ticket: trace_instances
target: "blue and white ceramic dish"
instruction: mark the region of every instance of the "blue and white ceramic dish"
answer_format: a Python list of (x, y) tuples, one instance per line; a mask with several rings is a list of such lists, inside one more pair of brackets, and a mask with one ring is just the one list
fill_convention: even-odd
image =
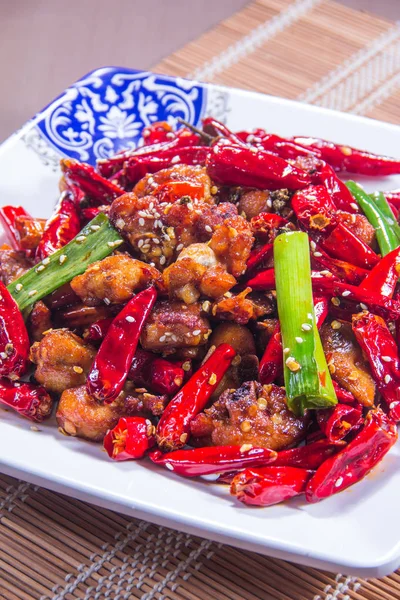
[[(31, 431), (29, 423), (10, 412), (0, 411), (0, 470), (4, 472), (79, 498), (135, 516), (223, 542), (316, 567), (364, 576), (384, 575), (400, 565), (400, 522), (398, 518), (398, 500), (400, 487), (399, 446), (394, 448), (376, 473), (347, 491), (316, 505), (307, 505), (300, 499), (265, 509), (252, 509), (231, 501), (226, 487), (186, 480), (147, 463), (118, 463), (107, 460), (100, 447), (58, 434), (55, 423), (40, 425), (40, 432)], [(137, 145), (143, 126), (158, 120), (174, 121), (179, 116), (195, 125), (209, 113), (236, 129), (262, 127), (283, 135), (313, 135), (400, 157), (400, 127), (255, 93), (122, 68), (109, 67), (93, 71), (66, 90), (0, 147), (0, 203), (22, 205), (35, 215), (45, 217), (49, 215), (57, 199), (60, 156), (68, 156), (95, 164), (96, 159)], [(370, 189), (400, 188), (400, 176), (381, 181), (374, 179)]]

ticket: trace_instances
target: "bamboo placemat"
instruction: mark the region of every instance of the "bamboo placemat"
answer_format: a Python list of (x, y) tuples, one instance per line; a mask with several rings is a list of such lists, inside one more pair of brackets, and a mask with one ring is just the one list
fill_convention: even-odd
[[(128, 600), (136, 598), (143, 600), (400, 600), (400, 573), (368, 581), (324, 572), (257, 555), (160, 527), (87, 504), (5, 476), (0, 476), (0, 600), (104, 600)], [(256, 90), (381, 119), (400, 124), (400, 27), (383, 19), (346, 8), (329, 0), (257, 0), (241, 11), (153, 68), (157, 71)]]

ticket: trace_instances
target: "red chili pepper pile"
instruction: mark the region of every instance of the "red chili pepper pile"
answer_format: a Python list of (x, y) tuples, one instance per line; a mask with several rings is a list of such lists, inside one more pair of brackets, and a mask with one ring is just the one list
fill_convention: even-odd
[[(3, 206), (0, 217), (9, 245), (0, 250), (0, 402), (36, 422), (49, 417), (54, 401), (60, 399), (57, 417), (65, 433), (103, 441), (111, 460), (148, 459), (182, 477), (216, 476), (218, 483), (229, 484), (231, 494), (244, 504), (268, 506), (303, 494), (306, 501), (316, 502), (359, 482), (385, 456), (397, 439), (396, 423), (400, 420), (400, 263), (399, 190), (362, 198), (338, 177), (343, 172), (373, 177), (400, 174), (400, 160), (315, 138), (299, 137), (285, 138), (262, 129), (234, 132), (212, 117), (205, 118), (202, 130), (186, 125), (175, 131), (169, 123), (157, 122), (143, 128), (141, 146), (98, 161), (95, 167), (70, 159), (62, 159), (61, 197), (50, 220), (33, 219), (22, 207)], [(338, 403), (330, 409), (310, 410), (304, 417), (303, 430), (294, 442), (268, 445), (263, 435), (282, 421), (289, 408), (277, 410), (273, 394), (282, 388), (288, 348), (283, 348), (275, 298), (274, 240), (279, 234), (298, 230), (309, 235), (315, 322), (318, 327)], [(90, 266), (93, 278), (82, 292), (70, 275), (35, 304), (36, 287), (10, 283), (30, 267), (39, 277), (54, 260), (64, 274), (68, 255), (61, 252), (66, 245), (84, 243), (91, 232), (102, 228), (88, 222), (108, 214), (121, 239), (112, 238), (104, 254), (140, 262), (142, 279), (133, 282), (133, 266), (121, 274), (102, 271), (102, 260)], [(63, 332), (60, 347), (45, 344), (49, 331)], [(68, 411), (67, 394), (80, 399), (61, 424), (61, 408)], [(29, 311), (20, 312), (18, 294), (33, 297)], [(372, 397), (366, 401), (362, 387), (368, 384)], [(35, 364), (31, 382), (21, 380)], [(230, 260), (241, 261), (242, 268), (231, 269)], [(124, 205), (118, 219), (113, 216), (120, 202)], [(204, 246), (200, 260), (192, 247)], [(223, 287), (224, 276), (230, 277), (230, 288)], [(161, 306), (166, 307), (159, 322), (156, 318)], [(218, 284), (219, 294), (208, 291)], [(249, 380), (256, 392), (250, 396)]]

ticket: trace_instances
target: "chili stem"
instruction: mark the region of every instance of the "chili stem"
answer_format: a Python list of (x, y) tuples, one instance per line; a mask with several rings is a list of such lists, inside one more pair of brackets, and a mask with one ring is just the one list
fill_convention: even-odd
[(346, 185), (360, 207), (371, 224), (375, 228), (376, 236), (380, 248), (381, 254), (384, 256), (398, 247), (399, 243), (396, 235), (392, 228), (387, 222), (384, 215), (381, 210), (368, 194), (354, 181), (347, 181)]
[(307, 234), (302, 232), (288, 232), (278, 236), (274, 243), (274, 259), (279, 320), (280, 320), (283, 349), (284, 375), (288, 406), (295, 414), (303, 414), (306, 409), (315, 409), (331, 407), (336, 404), (337, 400), (316, 324), (312, 292), (309, 241)]
[(82, 230), (72, 241), (37, 264), (23, 275), (11, 283), (7, 288), (16, 301), (21, 311), (27, 316), (36, 302), (49, 294), (85, 271), (90, 264), (105, 257), (113, 252), (122, 242), (121, 237), (111, 225), (106, 214), (100, 213), (82, 229)]

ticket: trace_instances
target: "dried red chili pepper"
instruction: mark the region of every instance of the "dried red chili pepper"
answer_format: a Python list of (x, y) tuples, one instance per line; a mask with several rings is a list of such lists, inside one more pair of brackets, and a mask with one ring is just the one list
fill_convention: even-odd
[(356, 149), (346, 145), (336, 144), (332, 142), (317, 138), (296, 136), (292, 138), (296, 144), (297, 143), (314, 151), (318, 151), (322, 159), (338, 171), (374, 176), (383, 176), (400, 173), (400, 161), (390, 157), (379, 155), (366, 151)]
[(360, 287), (365, 290), (379, 293), (383, 296), (390, 298), (393, 297), (400, 273), (400, 247), (394, 250), (383, 257), (380, 261), (368, 274), (362, 283)]
[(305, 469), (288, 466), (271, 466), (262, 468), (249, 468), (239, 473), (233, 478), (230, 490), (232, 495), (245, 504), (256, 506), (268, 506), (282, 502), (300, 494), (305, 491), (307, 483), (312, 475), (312, 471)]
[(81, 231), (80, 221), (76, 205), (70, 196), (69, 192), (63, 192), (53, 215), (46, 223), (42, 237), (36, 249), (36, 259), (42, 260), (64, 246), (74, 238)]
[(260, 272), (246, 281), (246, 286), (250, 287), (253, 291), (261, 291), (275, 289), (275, 272), (273, 268), (271, 268)]
[(388, 202), (389, 202), (398, 209), (400, 208), (400, 190), (394, 190), (392, 191), (387, 191), (383, 192), (384, 195)]
[(352, 195), (346, 186), (337, 176), (332, 167), (327, 164), (323, 164), (322, 168), (318, 170), (314, 177), (314, 183), (320, 183), (324, 185), (338, 209), (351, 213), (355, 213), (359, 212), (359, 208)]
[(193, 181), (170, 181), (160, 186), (157, 190), (157, 196), (160, 202), (173, 203), (183, 197), (188, 197), (192, 199), (200, 199), (204, 197), (204, 186), (202, 183)]
[(165, 451), (175, 450), (184, 446), (188, 438), (190, 421), (197, 414), (205, 407), (210, 397), (216, 388), (235, 357), (235, 350), (227, 344), (220, 344), (208, 359), (189, 380), (167, 406), (157, 426), (157, 439), (159, 447)]
[(219, 121), (212, 117), (207, 117), (202, 120), (204, 133), (206, 133), (216, 140), (219, 137), (223, 137), (240, 146), (246, 147), (246, 145), (241, 138), (241, 137), (234, 133), (225, 125)]
[(133, 156), (128, 158), (124, 164), (124, 176), (130, 184), (135, 184), (148, 173), (155, 173), (159, 171), (173, 166), (179, 163), (187, 165), (204, 165), (210, 150), (207, 146), (190, 146), (177, 148), (166, 149), (158, 155), (150, 156)]
[(349, 404), (356, 404), (357, 402), (353, 394), (345, 389), (336, 382), (337, 381), (332, 380), (333, 386), (334, 387), (337, 398), (340, 403)]
[(327, 459), (317, 470), (308, 483), (306, 489), (306, 498), (308, 502), (317, 502), (343, 490), (363, 479), (365, 475), (379, 463), (397, 440), (397, 431), (395, 425), (391, 423), (381, 409), (377, 408), (367, 414), (364, 427), (346, 447), (335, 455)]
[(263, 262), (271, 257), (273, 253), (273, 244), (269, 244), (262, 245), (262, 247), (252, 251), (247, 262), (247, 271), (250, 272), (263, 263)]
[(154, 353), (146, 351), (138, 347), (132, 360), (128, 375), (128, 378), (133, 381), (136, 386), (146, 387), (148, 383), (148, 377), (149, 369), (151, 364), (155, 359), (156, 355)]
[(383, 296), (378, 292), (374, 292), (365, 290), (360, 286), (354, 286), (337, 280), (332, 277), (321, 277), (317, 278), (312, 278), (313, 290), (321, 294), (333, 296), (342, 297), (347, 301), (352, 301), (364, 305), (360, 308), (367, 306), (376, 313), (390, 318), (397, 319), (400, 315), (400, 301)]
[(4, 378), (0, 378), (0, 403), (12, 408), (26, 418), (39, 422), (49, 417), (52, 410), (53, 402), (51, 398), (44, 387), (25, 382), (12, 382)]
[(26, 211), (23, 207), (3, 206), (0, 210), (0, 221), (5, 231), (6, 236), (8, 241), (14, 249), (18, 250), (22, 250), (21, 241), (18, 230), (16, 226), (16, 221), (17, 217), (23, 217), (32, 218)]
[(313, 185), (296, 192), (292, 199), (292, 207), (299, 221), (307, 231), (326, 231), (332, 228), (336, 223), (336, 206), (326, 188), (321, 185)]
[(149, 387), (151, 391), (160, 394), (172, 395), (176, 394), (183, 383), (185, 375), (185, 371), (177, 364), (171, 362), (161, 358), (157, 358), (150, 364), (149, 381)]
[(400, 364), (396, 342), (389, 330), (384, 320), (380, 317), (371, 313), (364, 312), (353, 316), (352, 327), (357, 340), (369, 362), (374, 379), (381, 394), (389, 410), (389, 414), (392, 419), (396, 421), (400, 419)]
[(87, 386), (88, 392), (100, 401), (111, 402), (119, 395), (127, 377), (143, 326), (151, 311), (156, 299), (157, 293), (153, 286), (135, 295), (114, 319), (100, 347), (87, 378)]
[[(146, 158), (151, 165), (153, 160), (160, 160), (167, 154), (171, 160), (176, 153), (176, 149), (186, 148), (190, 146), (201, 146), (201, 139), (199, 135), (183, 128), (175, 132), (175, 138), (170, 141), (142, 147), (117, 154), (110, 158), (98, 160), (97, 165), (98, 170), (101, 175), (108, 178), (112, 176), (123, 168), (124, 163), (136, 159), (144, 161)], [(165, 168), (164, 165), (158, 168)]]
[(5, 376), (14, 379), (24, 374), (27, 368), (29, 351), (30, 347), (29, 338), (22, 315), (16, 302), (2, 282), (0, 282), (0, 376)]
[(337, 404), (334, 408), (330, 409), (318, 410), (316, 415), (318, 424), (322, 431), (330, 442), (335, 442), (343, 439), (351, 431), (357, 428), (361, 425), (363, 420), (362, 413), (362, 408), (360, 405), (356, 406), (351, 406), (347, 404)]
[(121, 461), (142, 458), (146, 453), (155, 443), (155, 429), (150, 420), (140, 417), (123, 417), (119, 419), (117, 426), (106, 433), (103, 443), (104, 447), (110, 458), (117, 461)]
[(303, 446), (302, 446), (280, 451), (274, 463), (274, 466), (288, 466), (314, 470), (318, 468), (326, 459), (335, 454), (345, 445), (345, 441), (331, 441), (327, 439), (321, 439)]
[(213, 147), (206, 161), (207, 170), (211, 178), (217, 182), (226, 185), (235, 185), (274, 190), (284, 188), (296, 190), (305, 187), (311, 183), (311, 179), (308, 174), (293, 166), (285, 160), (262, 150), (257, 150), (240, 146), (217, 143)]
[[(259, 379), (262, 384), (269, 384), (276, 380), (283, 373), (283, 352), (279, 321), (275, 327), (271, 337), (268, 342), (259, 366)], [(314, 308), (317, 327), (321, 327), (328, 313), (328, 301), (326, 297), (314, 298)]]
[(81, 208), (79, 212), (80, 217), (82, 224), (83, 225), (88, 224), (86, 223), (90, 221), (94, 218), (101, 212), (103, 212), (102, 207), (103, 206), (97, 206), (95, 207), (91, 207)]
[(164, 121), (158, 121), (144, 127), (141, 133), (143, 141), (145, 146), (147, 146), (164, 142), (167, 142), (175, 138), (175, 133), (172, 129), (168, 122)]
[(124, 194), (125, 190), (122, 187), (103, 177), (90, 165), (86, 163), (82, 163), (73, 159), (62, 159), (60, 163), (62, 171), (67, 179), (78, 186), (90, 199), (94, 203), (99, 205), (106, 204), (110, 204), (116, 198)]
[(320, 269), (328, 271), (334, 275), (339, 279), (346, 281), (351, 284), (358, 285), (369, 275), (370, 271), (349, 263), (342, 260), (332, 258), (319, 246), (315, 244), (315, 248), (311, 253), (311, 263), (313, 268)]
[(101, 341), (103, 340), (113, 321), (112, 317), (104, 318), (97, 321), (91, 324), (87, 331), (84, 338), (88, 341)]
[(324, 250), (334, 257), (346, 261), (350, 256), (353, 264), (362, 268), (369, 269), (373, 267), (379, 262), (380, 258), (366, 243), (359, 238), (343, 223), (339, 223), (332, 231), (328, 237), (320, 242)]
[(226, 471), (237, 470), (248, 467), (266, 465), (272, 462), (276, 459), (277, 453), (269, 449), (252, 447), (250, 444), (241, 446), (218, 446), (204, 447), (187, 450), (179, 450), (165, 454), (160, 451), (155, 451), (149, 454), (150, 458), (155, 464), (162, 465), (177, 474), (188, 477), (193, 477), (219, 473)]
[(272, 152), (284, 159), (296, 159), (299, 157), (312, 157), (320, 158), (320, 154), (318, 150), (313, 150), (285, 138), (283, 138), (275, 134), (268, 133), (263, 130), (257, 130), (253, 133), (245, 132), (240, 132), (236, 134), (242, 141), (262, 147), (266, 151)]

